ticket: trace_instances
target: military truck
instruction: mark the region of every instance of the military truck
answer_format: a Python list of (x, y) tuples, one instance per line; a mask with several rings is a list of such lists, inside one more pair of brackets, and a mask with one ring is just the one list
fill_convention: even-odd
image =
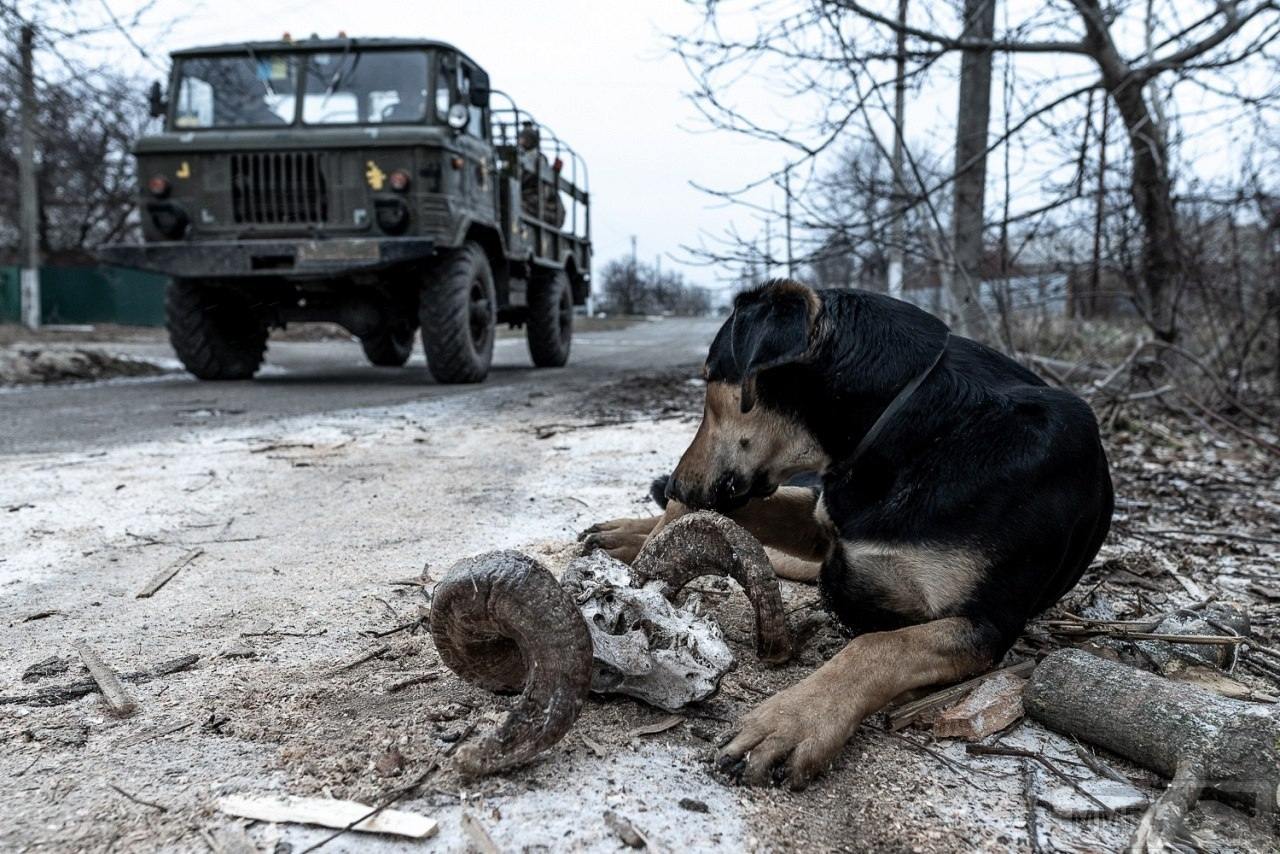
[(152, 114), (163, 119), (163, 130), (136, 143), (142, 242), (99, 247), (105, 262), (168, 274), (166, 313), (171, 343), (186, 369), (203, 380), (249, 379), (263, 363), (269, 329), (300, 321), (334, 321), (358, 337), (369, 361), (378, 366), (404, 366), (420, 328), (429, 371), (441, 383), (480, 382), (490, 369), (497, 323), (526, 327), (531, 360), (538, 367), (562, 367), (569, 358), (575, 307), (584, 304), (590, 292), (591, 246), (587, 167), (570, 147), (490, 85), (487, 73), (463, 52), (444, 42), (416, 39), (287, 39), (277, 41), (221, 45), (175, 52), (167, 91), (156, 82), (150, 92)]

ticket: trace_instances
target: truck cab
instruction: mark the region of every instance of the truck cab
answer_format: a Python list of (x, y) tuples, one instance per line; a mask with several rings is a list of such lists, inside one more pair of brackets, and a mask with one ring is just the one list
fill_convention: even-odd
[(186, 368), (202, 380), (251, 378), (262, 362), (269, 329), (294, 321), (321, 320), (339, 323), (359, 338), (371, 363), (404, 366), (420, 331), (431, 374), (440, 382), (483, 381), (491, 361), (497, 322), (526, 327), (532, 360), (540, 367), (562, 366), (569, 358), (574, 310), (590, 293), (590, 218), (586, 166), (568, 145), (491, 86), (486, 72), (463, 52), (446, 43), (427, 40), (338, 38), (222, 45), (175, 52), (168, 88), (152, 87), (152, 112), (163, 119), (163, 130), (136, 143), (142, 242), (99, 247), (104, 261), (169, 274), (166, 313), (171, 342)]

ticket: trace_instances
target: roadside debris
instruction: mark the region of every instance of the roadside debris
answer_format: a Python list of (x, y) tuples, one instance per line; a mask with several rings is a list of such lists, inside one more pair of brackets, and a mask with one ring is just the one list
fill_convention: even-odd
[(933, 727), (934, 736), (941, 738), (960, 738), (972, 741), (983, 739), (1010, 726), (1024, 715), (1022, 697), (1026, 679), (1006, 672), (1000, 672), (979, 685), (962, 701), (944, 711), (938, 718)]
[(561, 739), (576, 720), (588, 690), (626, 693), (668, 710), (711, 695), (733, 660), (718, 628), (696, 613), (696, 603), (675, 610), (667, 601), (693, 579), (708, 574), (732, 576), (742, 584), (756, 611), (758, 655), (766, 664), (789, 660), (793, 647), (777, 580), (759, 543), (734, 522), (712, 513), (693, 513), (668, 526), (639, 554), (629, 575), (637, 589), (624, 585), (626, 566), (600, 554), (577, 558), (566, 572), (563, 586), (538, 562), (516, 551), (491, 552), (457, 562), (434, 590), (430, 626), (442, 662), (463, 679), (493, 692), (523, 689), (517, 704), (496, 729), (459, 751), (457, 765), (465, 773), (479, 776), (521, 764)]
[(1031, 676), (1024, 699), (1028, 713), (1052, 729), (1089, 741), (1173, 779), (1168, 789), (1149, 809), (1129, 843), (1135, 851), (1173, 850), (1186, 816), (1208, 785), (1218, 796), (1275, 817), (1280, 789), (1280, 716), (1270, 707), (1222, 697), (1191, 685), (1177, 683), (1073, 648), (1050, 653)]
[(378, 658), (390, 652), (391, 648), (384, 644), (376, 647), (342, 664), (336, 666), (327, 671), (328, 675), (334, 675), (351, 670), (375, 658)]
[(787, 624), (777, 577), (760, 543), (744, 529), (728, 518), (715, 513), (702, 511), (683, 516), (661, 530), (647, 542), (632, 564), (632, 575), (638, 584), (657, 579), (669, 586), (668, 595), (673, 596), (694, 579), (707, 575), (730, 576), (743, 588), (755, 611), (756, 623), (756, 651), (761, 661), (770, 664), (783, 664), (791, 658), (795, 647)]
[(136, 701), (125, 691), (116, 674), (84, 641), (76, 641), (74, 646), (83, 663), (97, 685), (110, 709), (118, 716), (128, 716), (137, 710)]
[(279, 796), (229, 795), (217, 799), (218, 810), (230, 815), (259, 821), (297, 823), (360, 832), (386, 834), (418, 839), (428, 838), (438, 831), (438, 822), (430, 818), (401, 810), (381, 809), (372, 814), (377, 808), (358, 802), (332, 799)]
[(178, 561), (166, 568), (161, 570), (152, 577), (142, 590), (137, 593), (135, 598), (150, 598), (174, 577), (177, 573), (200, 557), (205, 553), (203, 549), (194, 549)]
[(659, 734), (672, 729), (684, 722), (685, 718), (679, 715), (670, 715), (652, 724), (645, 725), (634, 728), (628, 731), (627, 736), (628, 739), (651, 735)]
[[(1110, 780), (1101, 779), (1081, 781), (1078, 791), (1075, 787), (1063, 785), (1056, 786), (1038, 798), (1039, 802), (1050, 809), (1055, 815), (1070, 819), (1091, 819), (1133, 812), (1147, 807), (1151, 800), (1131, 785)], [(1099, 807), (1098, 801), (1105, 806)]]
[[(101, 690), (98, 682), (94, 678), (75, 682), (66, 685), (42, 687), (32, 694), (0, 696), (0, 705), (17, 704), (44, 707), (66, 704)], [(190, 654), (159, 662), (148, 670), (130, 672), (118, 677), (124, 681), (139, 684), (158, 678), (180, 672), (193, 666), (199, 659), (198, 655)]]
[(469, 812), (463, 812), (460, 820), (462, 828), (472, 846), (481, 854), (499, 854), (500, 850), (487, 830), (479, 820)]
[(100, 350), (76, 348), (0, 349), (0, 385), (46, 384), (126, 377), (153, 376), (166, 373), (165, 369), (153, 363), (111, 355)]
[(577, 604), (590, 634), (593, 651), (591, 691), (598, 693), (629, 695), (668, 712), (712, 696), (734, 660), (718, 625), (697, 613), (698, 600), (692, 599), (678, 608), (662, 595), (661, 584), (631, 587), (631, 573), (626, 565), (598, 551), (571, 561), (560, 582)]
[(66, 673), (73, 662), (71, 658), (54, 655), (28, 666), (21, 675), (21, 682), (31, 682)]
[(483, 775), (521, 764), (561, 739), (577, 718), (591, 684), (592, 647), (587, 627), (570, 597), (542, 565), (517, 551), (499, 551), (465, 559), (454, 565), (433, 592), (431, 630), (441, 661), (462, 679), (490, 691), (521, 692), (518, 702), (496, 728), (457, 751), (456, 766), (467, 775)]
[(165, 806), (139, 797), (132, 794), (115, 784), (108, 782), (108, 787), (127, 799), (134, 803), (154, 809), (162, 813), (168, 812), (169, 808)]
[(381, 776), (387, 777), (399, 775), (404, 767), (404, 759), (397, 746), (393, 745), (382, 754), (375, 763), (375, 771)]
[(647, 842), (645, 838), (628, 819), (611, 810), (605, 812), (603, 816), (605, 824), (618, 838), (623, 844), (631, 848), (640, 849), (647, 847)]
[(940, 710), (963, 699), (973, 690), (987, 681), (1005, 676), (1021, 677), (1030, 674), (1036, 665), (1035, 660), (1027, 660), (1002, 669), (989, 672), (935, 692), (913, 701), (905, 703), (889, 711), (888, 720), (890, 730), (896, 732), (918, 721), (932, 723), (934, 715)]

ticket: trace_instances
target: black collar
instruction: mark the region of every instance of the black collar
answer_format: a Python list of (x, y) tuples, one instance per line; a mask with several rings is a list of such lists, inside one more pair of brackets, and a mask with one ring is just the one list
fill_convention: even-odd
[(861, 440), (850, 458), (850, 463), (855, 462), (870, 448), (891, 420), (906, 404), (911, 397), (935, 369), (946, 353), (950, 337), (949, 331), (940, 349), (927, 368), (910, 380), (889, 403)]

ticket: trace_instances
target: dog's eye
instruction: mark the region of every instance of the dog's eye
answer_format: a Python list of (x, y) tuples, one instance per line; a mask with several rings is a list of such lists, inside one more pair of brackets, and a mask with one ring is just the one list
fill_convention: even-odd
[(739, 441), (740, 447), (745, 449), (749, 446), (750, 442), (749, 437), (742, 437)]

